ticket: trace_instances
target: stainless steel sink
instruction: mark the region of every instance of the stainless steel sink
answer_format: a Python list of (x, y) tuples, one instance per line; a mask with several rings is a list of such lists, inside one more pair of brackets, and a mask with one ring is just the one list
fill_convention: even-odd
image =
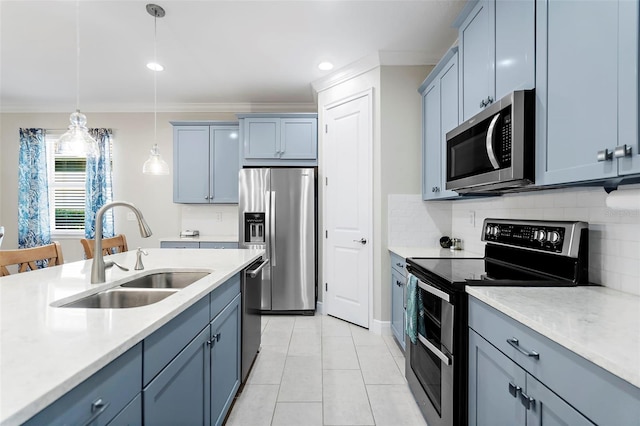
[(144, 306), (158, 302), (180, 290), (176, 289), (138, 289), (117, 287), (115, 288), (103, 291), (67, 304), (61, 305), (61, 307), (74, 308), (101, 308), (105, 309), (118, 308), (130, 308)]
[(131, 288), (158, 289), (181, 289), (186, 287), (198, 280), (207, 276), (211, 272), (196, 272), (187, 271), (183, 272), (169, 272), (155, 273), (137, 278), (122, 284), (121, 287)]

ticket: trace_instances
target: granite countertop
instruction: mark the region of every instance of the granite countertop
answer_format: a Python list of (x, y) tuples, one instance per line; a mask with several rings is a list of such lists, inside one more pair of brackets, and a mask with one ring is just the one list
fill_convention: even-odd
[[(114, 267), (107, 270), (106, 283), (90, 285), (91, 259), (0, 278), (0, 424), (7, 425), (21, 424), (138, 343), (262, 255), (265, 250), (218, 250), (213, 256), (209, 250), (187, 249), (148, 249), (148, 256), (143, 257), (145, 270), (135, 272), (136, 252), (132, 251), (109, 256), (113, 260), (131, 269), (127, 272)], [(209, 275), (161, 301), (147, 306), (125, 309), (88, 309), (51, 307), (54, 302), (68, 302), (116, 285), (127, 279), (148, 274), (153, 271), (173, 271), (179, 270), (212, 271)]]
[(576, 287), (478, 287), (466, 286), (466, 292), (532, 329), (637, 387), (640, 387), (640, 296), (622, 292), (600, 286)]
[(178, 234), (179, 235), (158, 238), (158, 241), (162, 242), (165, 241), (185, 241), (208, 242), (238, 242), (240, 238), (236, 235), (201, 235), (194, 237), (182, 237)]
[(432, 258), (446, 257), (467, 258), (484, 258), (483, 254), (476, 253), (465, 250), (455, 250), (445, 249), (438, 247), (406, 247), (394, 246), (387, 249), (403, 258), (417, 257)]

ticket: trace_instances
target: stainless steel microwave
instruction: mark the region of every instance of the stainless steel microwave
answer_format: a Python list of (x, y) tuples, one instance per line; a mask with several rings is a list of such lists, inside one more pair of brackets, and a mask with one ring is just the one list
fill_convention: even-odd
[(526, 186), (534, 182), (535, 166), (534, 155), (535, 133), (534, 111), (535, 107), (534, 89), (515, 91), (494, 103), (450, 132), (446, 133), (446, 188), (461, 193), (505, 192)]

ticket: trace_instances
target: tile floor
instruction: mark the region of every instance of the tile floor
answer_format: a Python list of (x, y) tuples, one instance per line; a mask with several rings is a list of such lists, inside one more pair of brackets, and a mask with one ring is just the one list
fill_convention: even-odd
[(256, 426), (261, 425), (284, 426), (347, 425), (401, 425), (414, 426), (426, 424), (410, 392), (404, 376), (404, 356), (391, 336), (380, 336), (359, 327), (329, 316), (316, 315), (312, 316), (263, 316), (261, 349), (242, 393), (238, 397), (226, 423), (230, 426)]

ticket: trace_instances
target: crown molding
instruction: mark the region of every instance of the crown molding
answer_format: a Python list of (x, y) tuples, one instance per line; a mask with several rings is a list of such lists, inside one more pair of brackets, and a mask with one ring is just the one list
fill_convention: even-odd
[[(157, 112), (203, 112), (224, 113), (279, 112), (317, 112), (317, 103), (179, 103), (177, 104), (165, 104), (157, 106)], [(140, 104), (87, 104), (80, 110), (85, 113), (149, 113), (154, 112), (154, 104), (142, 103)], [(74, 110), (67, 105), (55, 105), (31, 106), (9, 105), (3, 104), (0, 108), (0, 113), (69, 113)]]
[(314, 91), (314, 95), (358, 76), (381, 66), (415, 66), (436, 65), (441, 58), (441, 55), (426, 54), (426, 52), (414, 51), (379, 51), (344, 67), (327, 76), (312, 82), (312, 87)]

